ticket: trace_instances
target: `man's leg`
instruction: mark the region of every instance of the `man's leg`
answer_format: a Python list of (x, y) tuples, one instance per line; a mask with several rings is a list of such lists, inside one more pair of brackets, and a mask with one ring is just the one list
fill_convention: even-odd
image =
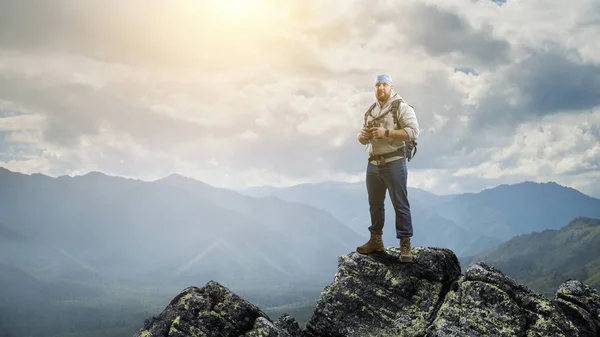
[(393, 204), (396, 216), (396, 234), (400, 241), (400, 262), (413, 262), (410, 239), (413, 234), (412, 220), (407, 190), (407, 175), (406, 158), (390, 162), (386, 172), (386, 176), (391, 199)]
[(357, 248), (357, 252), (364, 254), (383, 251), (384, 249), (382, 238), (385, 217), (384, 204), (386, 189), (386, 185), (382, 178), (379, 175), (379, 170), (377, 166), (370, 163), (368, 163), (366, 177), (366, 183), (368, 195), (371, 222), (371, 226), (368, 228), (370, 232), (370, 238), (368, 242)]
[(383, 234), (383, 230), (385, 219), (385, 213), (384, 204), (387, 187), (385, 182), (379, 174), (379, 169), (376, 165), (369, 163), (367, 168), (366, 181), (371, 221), (371, 226), (369, 227), (369, 231), (374, 234)]
[(412, 237), (413, 233), (412, 219), (410, 209), (410, 204), (408, 199), (407, 184), (407, 172), (406, 159), (403, 158), (390, 163), (389, 180), (389, 184), (388, 186), (391, 200), (395, 210), (396, 218), (396, 232), (397, 238), (406, 237)]

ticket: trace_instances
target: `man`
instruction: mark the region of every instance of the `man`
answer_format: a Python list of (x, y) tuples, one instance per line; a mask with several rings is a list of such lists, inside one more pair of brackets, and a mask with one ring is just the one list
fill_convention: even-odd
[[(359, 142), (369, 148), (369, 156), (366, 174), (366, 183), (368, 194), (371, 222), (369, 229), (371, 235), (369, 241), (357, 248), (357, 253), (366, 254), (384, 251), (382, 238), (384, 223), (384, 203), (386, 191), (388, 190), (396, 215), (395, 221), (396, 235), (400, 242), (400, 262), (413, 262), (410, 239), (413, 235), (413, 231), (411, 215), (407, 192), (407, 168), (406, 155), (404, 151), (404, 142), (418, 139), (419, 133), (419, 125), (413, 108), (404, 102), (400, 96), (394, 91), (392, 78), (388, 75), (383, 74), (376, 77), (375, 86), (376, 102), (365, 116), (365, 125), (370, 123), (376, 125), (369, 127), (363, 127), (357, 137)], [(390, 112), (393, 102), (399, 100), (398, 115), (398, 125), (395, 125), (393, 113)]]

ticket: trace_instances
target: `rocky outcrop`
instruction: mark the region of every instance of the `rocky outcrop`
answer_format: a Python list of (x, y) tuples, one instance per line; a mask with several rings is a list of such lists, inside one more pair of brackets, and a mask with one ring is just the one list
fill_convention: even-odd
[(144, 326), (135, 336), (140, 337), (208, 337), (234, 336), (238, 337), (300, 337), (297, 332), (301, 330), (293, 318), (287, 318), (283, 317), (275, 324), (256, 306), (244, 300), (216, 282), (210, 281), (203, 288), (193, 287), (188, 287), (172, 300), (162, 313), (145, 321)]
[(477, 263), (470, 266), (456, 283), (452, 291), (448, 293), (434, 321), (426, 330), (426, 336), (436, 337), (449, 336), (560, 336), (566, 337), (579, 336), (577, 329), (560, 310), (556, 304), (516, 282), (495, 268), (481, 263)]
[(355, 252), (339, 257), (338, 270), (332, 283), (325, 288), (305, 329), (301, 329), (293, 317), (284, 315), (273, 321), (257, 307), (234, 294), (216, 282), (209, 282), (203, 288), (189, 287), (176, 297), (159, 316), (148, 319), (135, 337), (175, 337), (209, 336), (320, 337), (397, 336), (401, 337), (506, 336), (600, 337), (600, 296), (597, 291), (575, 280), (566, 281), (558, 290), (555, 299), (547, 299), (515, 281), (496, 268), (482, 263), (473, 263), (462, 275), (456, 255), (448, 249), (429, 247), (414, 247), (414, 264), (400, 264), (398, 248), (387, 248), (382, 254), (362, 255)]
[(560, 286), (555, 297), (556, 302), (568, 318), (578, 329), (581, 336), (600, 336), (600, 296), (597, 291), (577, 280), (569, 280)]
[(386, 250), (384, 254), (366, 256), (355, 252), (341, 257), (338, 262), (339, 267), (333, 282), (323, 292), (317, 304), (313, 316), (307, 325), (306, 334), (310, 336), (373, 336), (386, 334), (390, 336), (404, 335), (409, 336), (417, 335), (424, 332), (434, 318), (451, 286), (460, 275), (460, 268), (456, 256), (448, 249), (414, 248), (414, 264), (399, 264), (399, 252), (395, 249)]

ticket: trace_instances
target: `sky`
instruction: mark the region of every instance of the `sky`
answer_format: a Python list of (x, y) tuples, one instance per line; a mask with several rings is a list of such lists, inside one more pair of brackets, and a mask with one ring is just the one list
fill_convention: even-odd
[(40, 173), (52, 176), (81, 175), (93, 171), (151, 181), (177, 172), (218, 187), (237, 189), (261, 185), (280, 186), (327, 181), (364, 182), (368, 154), (356, 138), (365, 112), (374, 100), (374, 78), (384, 72), (394, 79), (394, 90), (415, 108), (420, 127), (417, 156), (409, 163), (408, 185), (439, 194), (474, 192), (500, 185), (524, 181), (555, 182), (600, 198), (600, 3), (596, 0), (551, 1), (543, 0), (407, 0), (403, 1), (321, 0), (284, 1), (266, 0), (136, 0), (124, 1), (37, 0), (0, 0), (0, 167), (27, 174)]

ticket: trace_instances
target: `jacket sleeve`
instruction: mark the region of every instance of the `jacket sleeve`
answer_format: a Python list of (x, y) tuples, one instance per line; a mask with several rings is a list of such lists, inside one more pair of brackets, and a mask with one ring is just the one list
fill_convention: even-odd
[(417, 140), (419, 136), (419, 126), (414, 109), (408, 104), (402, 103), (400, 109), (399, 123), (401, 128), (406, 131), (408, 135), (410, 140)]
[(356, 139), (358, 139), (363, 129), (365, 124), (364, 118), (365, 117), (361, 118), (361, 121), (359, 130), (356, 137), (358, 138)]

